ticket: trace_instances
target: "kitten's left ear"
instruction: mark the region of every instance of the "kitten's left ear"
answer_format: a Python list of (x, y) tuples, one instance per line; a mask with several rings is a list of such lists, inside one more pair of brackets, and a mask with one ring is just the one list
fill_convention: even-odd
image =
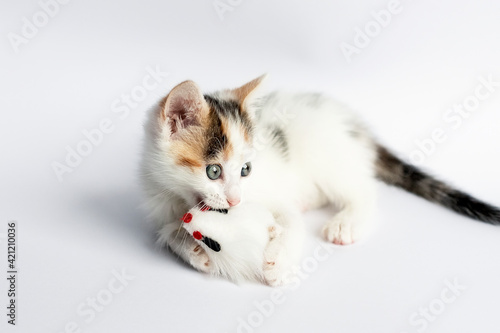
[(266, 80), (267, 74), (265, 74), (249, 82), (238, 88), (232, 90), (235, 97), (239, 102), (243, 109), (246, 109), (255, 95), (257, 91), (259, 86)]

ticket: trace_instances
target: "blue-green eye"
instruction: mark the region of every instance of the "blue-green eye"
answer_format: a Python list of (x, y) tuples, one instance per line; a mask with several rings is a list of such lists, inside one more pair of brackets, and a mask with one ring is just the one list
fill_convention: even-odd
[(222, 171), (222, 167), (218, 165), (214, 164), (210, 165), (209, 164), (206, 168), (206, 173), (209, 179), (214, 180), (215, 180), (221, 177)]
[(246, 162), (243, 166), (241, 170), (241, 176), (244, 177), (248, 176), (250, 173), (252, 168), (251, 163), (252, 162)]

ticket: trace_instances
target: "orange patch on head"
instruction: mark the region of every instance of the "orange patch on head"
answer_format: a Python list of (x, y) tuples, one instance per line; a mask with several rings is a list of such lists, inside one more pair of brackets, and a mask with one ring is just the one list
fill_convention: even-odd
[(199, 168), (202, 166), (199, 162), (200, 161), (193, 160), (189, 158), (183, 157), (182, 157), (176, 162), (180, 165), (192, 168), (192, 169)]
[(203, 129), (200, 127), (193, 127), (183, 133), (181, 137), (173, 141), (170, 150), (173, 155), (177, 165), (188, 167), (194, 171), (194, 169), (202, 167), (205, 163), (204, 158), (204, 148), (206, 144), (206, 139), (203, 134)]

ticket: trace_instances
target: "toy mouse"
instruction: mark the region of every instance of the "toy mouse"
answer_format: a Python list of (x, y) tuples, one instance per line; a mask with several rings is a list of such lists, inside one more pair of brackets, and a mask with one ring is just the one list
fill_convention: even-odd
[(242, 280), (265, 281), (264, 273), (265, 265), (265, 252), (271, 241), (280, 235), (282, 227), (278, 225), (272, 214), (261, 205), (250, 203), (244, 203), (227, 210), (215, 210), (207, 206), (193, 208), (182, 217), (183, 227), (205, 251), (209, 258), (210, 264), (209, 272), (213, 275), (226, 277), (237, 282)]

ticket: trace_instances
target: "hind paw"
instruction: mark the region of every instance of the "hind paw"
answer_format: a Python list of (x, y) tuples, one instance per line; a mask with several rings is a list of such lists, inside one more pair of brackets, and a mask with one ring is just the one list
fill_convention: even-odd
[(359, 223), (354, 223), (350, 221), (340, 217), (336, 217), (329, 221), (323, 228), (323, 234), (326, 239), (330, 242), (339, 245), (349, 245), (361, 239), (365, 232), (365, 226)]

